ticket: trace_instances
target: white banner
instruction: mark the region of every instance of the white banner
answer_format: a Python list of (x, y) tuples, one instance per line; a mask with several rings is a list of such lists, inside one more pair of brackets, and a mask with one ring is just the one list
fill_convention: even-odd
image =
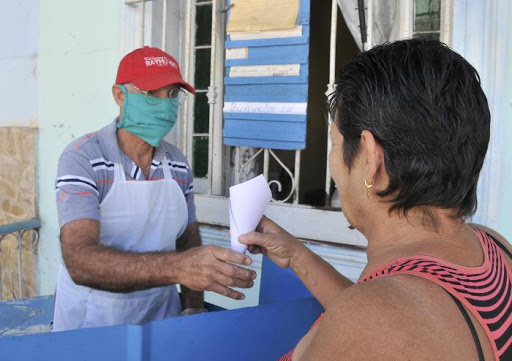
[(225, 102), (223, 109), (224, 113), (256, 113), (279, 114), (284, 114), (305, 115), (307, 108), (307, 103), (273, 102)]
[(227, 60), (234, 59), (247, 59), (248, 57), (248, 48), (246, 47), (244, 48), (238, 48), (226, 49), (226, 58)]
[(241, 66), (231, 66), (229, 73), (229, 77), (254, 77), (277, 76), (300, 76), (300, 64), (285, 64), (283, 65), (263, 65)]
[(286, 30), (268, 31), (246, 32), (238, 33), (234, 33), (230, 34), (230, 38), (232, 41), (255, 40), (260, 39), (283, 38), (294, 37), (298, 37), (302, 36), (302, 25), (298, 25), (293, 28)]

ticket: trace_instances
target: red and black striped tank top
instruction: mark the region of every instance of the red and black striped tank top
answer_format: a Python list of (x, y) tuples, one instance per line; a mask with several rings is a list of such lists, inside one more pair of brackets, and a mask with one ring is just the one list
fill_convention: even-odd
[[(495, 361), (512, 361), (512, 272), (506, 261), (504, 254), (511, 256), (509, 251), (491, 236), (479, 230), (475, 230), (483, 250), (485, 259), (482, 265), (478, 267), (467, 267), (456, 265), (430, 256), (416, 256), (401, 258), (379, 269), (369, 276), (358, 281), (359, 283), (382, 277), (400, 274), (415, 275), (429, 280), (439, 285), (469, 310), (482, 326), (491, 344)], [(279, 361), (292, 361), (293, 351), (282, 357)], [(467, 317), (465, 321), (471, 322)]]

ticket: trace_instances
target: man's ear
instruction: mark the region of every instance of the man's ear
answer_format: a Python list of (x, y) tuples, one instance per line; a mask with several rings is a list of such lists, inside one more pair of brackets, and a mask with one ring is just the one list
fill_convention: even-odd
[(387, 178), (387, 174), (385, 170), (384, 159), (384, 155), (382, 147), (375, 139), (372, 133), (367, 130), (363, 130), (361, 134), (361, 139), (360, 146), (364, 157), (363, 161), (365, 162), (366, 172), (365, 176), (367, 181), (371, 181), (371, 179), (374, 179), (376, 183), (387, 182), (387, 179), (380, 179), (383, 178)]
[(112, 93), (115, 101), (118, 106), (122, 107), (124, 101), (125, 95), (117, 83), (112, 86)]

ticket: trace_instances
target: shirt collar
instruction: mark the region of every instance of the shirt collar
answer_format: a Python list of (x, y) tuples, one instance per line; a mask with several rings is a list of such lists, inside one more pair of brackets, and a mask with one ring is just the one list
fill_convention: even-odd
[[(100, 130), (98, 134), (99, 144), (101, 150), (106, 160), (122, 164), (125, 172), (133, 178), (140, 179), (142, 172), (140, 169), (135, 175), (135, 163), (125, 154), (120, 150), (116, 135), (117, 129), (117, 116), (111, 123)], [(165, 154), (163, 142), (161, 142), (159, 146), (155, 150), (154, 156), (151, 164), (159, 165), (164, 157)], [(153, 173), (150, 170), (150, 175)]]

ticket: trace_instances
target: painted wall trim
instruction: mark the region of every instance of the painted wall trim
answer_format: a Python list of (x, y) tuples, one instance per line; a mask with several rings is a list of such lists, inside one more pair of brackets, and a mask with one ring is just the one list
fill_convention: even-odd
[[(366, 248), (367, 243), (365, 238), (358, 230), (349, 229), (349, 224), (342, 212), (318, 209), (310, 206), (272, 203), (267, 208), (265, 215), (274, 220), (289, 232), (295, 236), (304, 239), (324, 241)], [(229, 227), (228, 198), (201, 194), (196, 194), (195, 198), (197, 217), (199, 222), (215, 225)]]

